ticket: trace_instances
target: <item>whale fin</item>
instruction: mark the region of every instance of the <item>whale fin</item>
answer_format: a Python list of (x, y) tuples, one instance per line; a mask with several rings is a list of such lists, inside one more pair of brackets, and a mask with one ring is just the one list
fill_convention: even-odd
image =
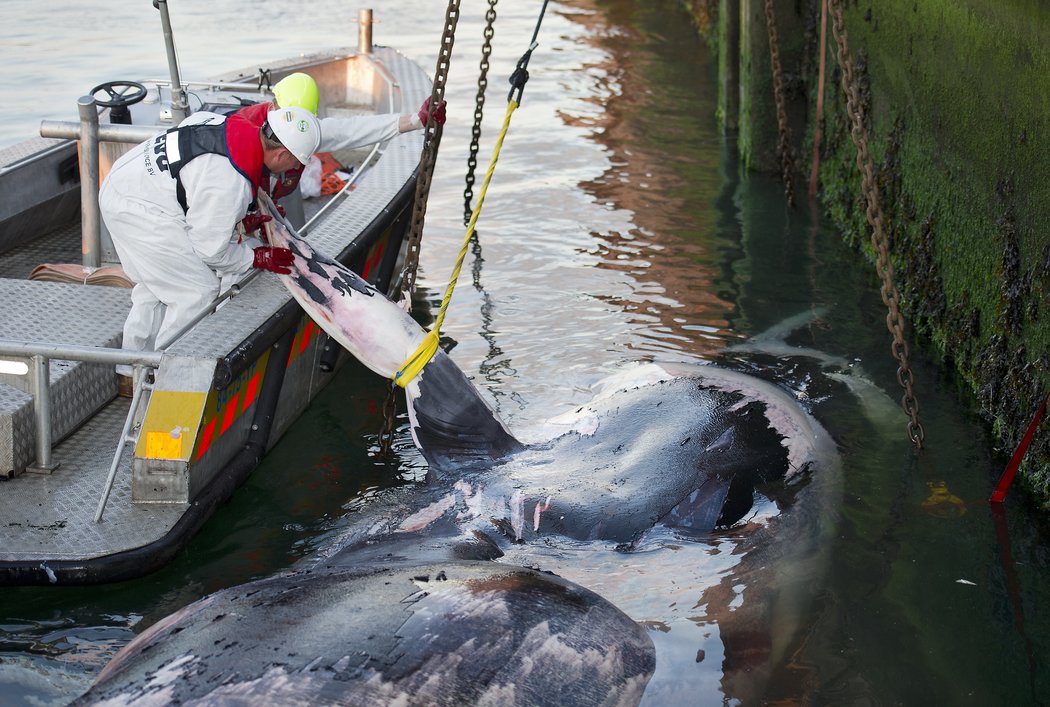
[[(291, 274), (278, 276), (307, 314), (327, 333), (368, 368), (387, 378), (392, 378), (423, 340), (425, 332), (411, 316), (347, 267), (315, 250), (278, 214), (264, 194), (260, 194), (260, 203), (275, 219), (266, 224), (271, 245), (291, 249), (294, 257)], [(473, 384), (444, 352), (439, 351), (406, 388), (413, 439), (431, 466), (439, 469), (454, 461), (498, 458), (522, 448)]]
[(441, 469), (452, 463), (474, 460), (490, 461), (520, 450), (525, 447), (512, 435), (461, 369), (443, 351), (438, 350), (419, 376), (406, 386), (409, 414), (414, 441), (432, 468)]

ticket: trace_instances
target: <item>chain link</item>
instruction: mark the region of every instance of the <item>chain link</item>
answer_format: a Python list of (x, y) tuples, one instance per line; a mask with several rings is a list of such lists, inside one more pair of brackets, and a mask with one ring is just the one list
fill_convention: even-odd
[(868, 144), (868, 136), (864, 121), (864, 114), (849, 47), (840, 0), (827, 0), (833, 23), (833, 30), (837, 45), (837, 55), (842, 71), (842, 85), (847, 101), (847, 110), (851, 123), (851, 136), (857, 150), (856, 164), (862, 175), (862, 188), (866, 201), (866, 217), (872, 228), (872, 244), (877, 255), (876, 269), (882, 283), (880, 293), (887, 310), (886, 324), (893, 337), (891, 350), (898, 363), (897, 379), (904, 391), (901, 401), (902, 407), (909, 417), (908, 436), (918, 449), (923, 447), (924, 431), (918, 419), (919, 405), (913, 391), (914, 376), (908, 364), (908, 347), (903, 335), (904, 323), (899, 307), (900, 295), (893, 281), (894, 272), (889, 253), (889, 241), (886, 233), (877, 184)]
[(793, 160), (790, 131), (785, 106), (786, 102), (779, 51), (779, 45), (773, 5), (773, 0), (765, 0), (764, 6), (771, 61), (778, 129), (778, 151), (780, 159), (786, 199), (789, 205), (794, 207), (793, 172)]
[(383, 406), (383, 422), (378, 435), (379, 448), (381, 456), (386, 456), (390, 454), (394, 438), (394, 432), (397, 408), (397, 399), (396, 395), (398, 386), (392, 382), (385, 402)]
[(485, 15), (486, 25), (483, 33), (484, 41), (482, 48), (482, 56), (479, 67), (478, 87), (472, 132), (472, 136), (467, 163), (468, 169), (465, 180), (466, 184), (464, 192), (464, 225), (468, 225), (473, 211), (472, 205), (473, 191), (476, 170), (487, 85), (487, 74), (490, 66), (489, 60), (492, 50), (491, 40), (494, 36), (494, 23), (496, 19), (496, 7), (498, 0), (488, 0), (489, 8)]
[[(442, 127), (434, 120), (428, 120), (425, 129), (425, 134), (416, 187), (411, 226), (404, 267), (402, 272), (401, 285), (402, 291), (411, 295), (414, 291), (418, 265), (418, 261), (428, 196), (430, 190), (433, 170), (442, 133)], [(459, 16), (459, 0), (450, 0), (446, 13), (445, 23), (435, 73), (430, 105), (433, 111), (443, 99), (454, 42), (455, 32)]]
[[(437, 152), (443, 128), (430, 115), (427, 121), (417, 180), (409, 235), (404, 266), (400, 280), (400, 291), (409, 295), (409, 303), (415, 289), (418, 261), (427, 204)], [(429, 109), (433, 112), (444, 98), (459, 12), (460, 0), (449, 0), (435, 72)], [(392, 384), (384, 409), (384, 422), (379, 434), (380, 451), (384, 455), (389, 454), (393, 442), (396, 413), (396, 384)], [(395, 293), (395, 302), (400, 296)]]

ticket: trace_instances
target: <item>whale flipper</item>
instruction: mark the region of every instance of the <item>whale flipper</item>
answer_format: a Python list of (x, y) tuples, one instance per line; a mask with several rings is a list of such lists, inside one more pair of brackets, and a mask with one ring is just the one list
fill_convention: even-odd
[(492, 409), (457, 365), (443, 351), (438, 350), (417, 380), (410, 383), (407, 392), (413, 438), (432, 468), (445, 469), (451, 464), (474, 460), (490, 462), (523, 449), (524, 445), (511, 435)]
[[(328, 334), (367, 367), (385, 378), (392, 379), (423, 341), (426, 332), (406, 312), (344, 265), (317, 251), (295, 233), (293, 228), (278, 215), (265, 195), (260, 194), (260, 203), (275, 219), (266, 225), (270, 245), (291, 249), (295, 257), (291, 274), (278, 276), (310, 317)], [(431, 467), (439, 470), (451, 460), (497, 459), (522, 447), (478, 390), (444, 352), (438, 350), (432, 359), (406, 387), (413, 438)]]

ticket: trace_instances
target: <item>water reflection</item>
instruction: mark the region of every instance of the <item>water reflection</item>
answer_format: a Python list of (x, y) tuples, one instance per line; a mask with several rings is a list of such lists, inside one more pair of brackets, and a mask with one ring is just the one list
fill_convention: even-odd
[(599, 267), (631, 276), (631, 291), (621, 294), (594, 293), (601, 302), (626, 312), (635, 334), (628, 347), (642, 354), (665, 354), (685, 350), (694, 355), (720, 350), (731, 335), (733, 280), (722, 270), (726, 252), (737, 249), (733, 233), (719, 228), (720, 213), (716, 205), (723, 191), (721, 146), (727, 142), (714, 123), (713, 65), (709, 55), (690, 34), (694, 30), (686, 22), (663, 23), (655, 33), (647, 23), (660, 9), (632, 8), (631, 26), (609, 22), (626, 11), (626, 3), (615, 3), (602, 14), (573, 16), (587, 27), (587, 41), (603, 52), (603, 60), (586, 68), (593, 81), (591, 101), (604, 110), (559, 114), (567, 125), (589, 128), (589, 138), (604, 148), (609, 165), (601, 176), (578, 184), (598, 202), (629, 213), (631, 228), (592, 232)]

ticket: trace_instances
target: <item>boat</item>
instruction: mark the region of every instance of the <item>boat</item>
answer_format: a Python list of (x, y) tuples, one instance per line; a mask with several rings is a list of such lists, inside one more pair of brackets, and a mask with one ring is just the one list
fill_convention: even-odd
[[(409, 112), (431, 94), (431, 81), (421, 67), (392, 48), (372, 45), (371, 10), (361, 10), (357, 46), (320, 51), (194, 82), (179, 78), (165, 2), (158, 1), (172, 75), (165, 79), (107, 82), (69, 107), (77, 121), (42, 121), (41, 135), (0, 152), (0, 351), (0, 585), (94, 584), (120, 581), (148, 574), (166, 564), (249, 475), (267, 451), (304, 410), (346, 359), (299, 307), (276, 276), (255, 271), (219, 296), (182, 334), (153, 352), (130, 352), (119, 348), (131, 290), (97, 211), (98, 187), (112, 161), (135, 144), (171, 128), (187, 113), (199, 110), (226, 112), (272, 97), (271, 86), (290, 73), (304, 72), (316, 79), (321, 97), (319, 117)], [(372, 148), (335, 156), (351, 175), (339, 194), (303, 200), (298, 192), (281, 200), (288, 215), (318, 250), (338, 259), (388, 295), (397, 291), (405, 255), (424, 134), (413, 130)], [(114, 364), (134, 364), (135, 396), (119, 397)]]

